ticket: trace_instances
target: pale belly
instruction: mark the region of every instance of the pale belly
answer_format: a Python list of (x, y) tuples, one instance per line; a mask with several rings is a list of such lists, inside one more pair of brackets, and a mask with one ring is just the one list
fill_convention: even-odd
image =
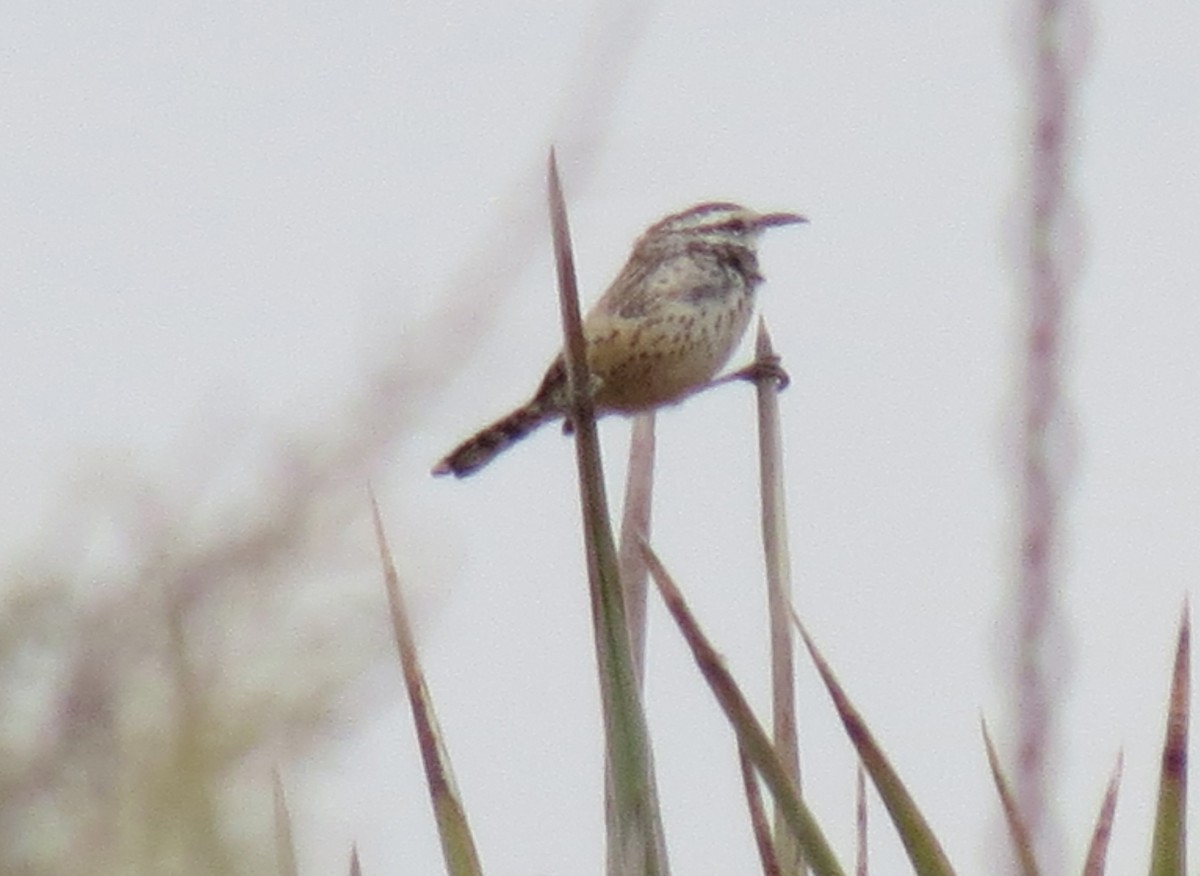
[(675, 303), (650, 316), (632, 320), (611, 319), (598, 326), (587, 326), (589, 369), (600, 381), (595, 400), (598, 409), (623, 412), (637, 412), (676, 402), (713, 379), (729, 359), (745, 331), (752, 309), (750, 296), (741, 295), (733, 302)]

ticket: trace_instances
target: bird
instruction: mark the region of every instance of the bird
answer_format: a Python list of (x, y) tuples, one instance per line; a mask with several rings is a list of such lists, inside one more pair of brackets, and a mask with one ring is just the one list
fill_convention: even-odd
[[(731, 202), (704, 202), (659, 220), (638, 237), (621, 272), (585, 316), (582, 323), (593, 404), (597, 415), (611, 413), (634, 414), (674, 404), (708, 384), (729, 359), (745, 332), (753, 311), (756, 288), (765, 280), (758, 267), (757, 246), (762, 232), (769, 228), (808, 222), (804, 216), (788, 212), (759, 213)], [(536, 392), (528, 402), (469, 437), (434, 466), (433, 475), (469, 476), (546, 422), (566, 417), (565, 430), (570, 431), (571, 395), (564, 355), (561, 351), (549, 366)]]

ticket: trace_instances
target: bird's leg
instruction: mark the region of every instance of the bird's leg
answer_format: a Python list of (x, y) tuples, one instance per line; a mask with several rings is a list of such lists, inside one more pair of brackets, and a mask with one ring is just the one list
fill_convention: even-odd
[(700, 386), (697, 391), (702, 391), (737, 380), (744, 380), (757, 384), (763, 381), (775, 381), (776, 391), (781, 392), (787, 388), (790, 383), (790, 378), (787, 372), (782, 366), (780, 357), (774, 354), (756, 359), (747, 366)]

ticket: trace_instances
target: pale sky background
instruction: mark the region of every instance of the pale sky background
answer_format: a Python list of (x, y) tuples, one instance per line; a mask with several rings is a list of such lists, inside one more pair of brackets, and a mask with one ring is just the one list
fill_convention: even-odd
[[(598, 873), (602, 865), (601, 743), (570, 442), (548, 428), (464, 483), (430, 479), (427, 468), (452, 444), (531, 393), (559, 342), (550, 252), (542, 214), (544, 153), (558, 143), (585, 299), (599, 295), (646, 224), (700, 200), (733, 199), (759, 209), (804, 211), (811, 225), (770, 232), (762, 246), (762, 308), (794, 383), (782, 399), (796, 605), (963, 873), (988, 873), (997, 811), (978, 732), (980, 715), (1004, 729), (1003, 616), (1015, 558), (1009, 429), (1019, 317), (1010, 233), (1019, 192), (1027, 92), (1015, 43), (1018, 3), (656, 2), (606, 38), (626, 13), (577, 2), (402, 3), (15, 3), (4, 12), (0, 48), (0, 406), (4, 458), (3, 544), (12, 564), (47, 549), (39, 529), (98, 470), (139, 470), (165, 490), (192, 482), (195, 459), (238, 461), (203, 496), (214, 508), (241, 495), (278, 440), (314, 427), (330, 434), (380, 362), (397, 363), (431, 392), (374, 477), (413, 598), (429, 680), (487, 873)], [(1200, 265), (1196, 251), (1200, 190), (1200, 5), (1092, 2), (1090, 56), (1079, 84), (1072, 179), (1085, 234), (1080, 280), (1070, 301), (1066, 383), (1079, 434), (1061, 564), (1068, 674), (1057, 780), (1067, 867), (1076, 869), (1118, 749), (1126, 765), (1109, 860), (1114, 874), (1145, 867), (1169, 667), (1181, 603), (1200, 571)], [(661, 415), (654, 542), (736, 675), (766, 715), (765, 606), (761, 572), (752, 391), (738, 385)], [(353, 840), (367, 873), (441, 873), (441, 858), (399, 674), (382, 646), (380, 661), (337, 717), (338, 737), (284, 768), (305, 873), (342, 872)], [(676, 874), (756, 871), (731, 734), (660, 606), (652, 601), (647, 697), (672, 864)], [(806, 659), (797, 661), (805, 791), (847, 866), (852, 858), (853, 756)], [(383, 644), (386, 624), (365, 505), (354, 523), (363, 561), (353, 585), (334, 577), (304, 597), (333, 612), (356, 599)], [(909, 870), (879, 806), (872, 810), (874, 873)], [(617, 508), (628, 423), (613, 419), (602, 430)], [(608, 72), (598, 96), (588, 90), (595, 65)]]

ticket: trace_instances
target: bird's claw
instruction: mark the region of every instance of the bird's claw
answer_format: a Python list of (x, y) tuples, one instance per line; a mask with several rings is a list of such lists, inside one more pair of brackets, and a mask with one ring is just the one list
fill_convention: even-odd
[(782, 392), (790, 385), (790, 377), (783, 367), (779, 355), (773, 355), (758, 359), (728, 376), (725, 380), (745, 380), (757, 384), (764, 381), (774, 381), (777, 392)]

